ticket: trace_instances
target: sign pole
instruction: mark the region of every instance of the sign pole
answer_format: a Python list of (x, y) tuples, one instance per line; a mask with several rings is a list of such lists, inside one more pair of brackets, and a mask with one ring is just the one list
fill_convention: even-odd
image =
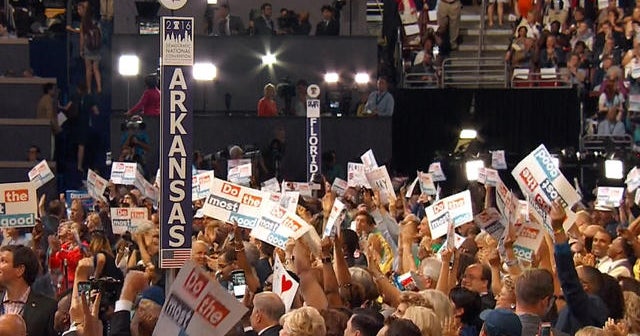
[(318, 85), (312, 84), (307, 89), (307, 93), (308, 97), (306, 101), (307, 109), (306, 119), (307, 149), (307, 181), (316, 183), (315, 176), (321, 174), (321, 145), (320, 110), (320, 100), (318, 98), (320, 94), (320, 89)]
[[(166, 288), (169, 289), (176, 275), (175, 268), (181, 268), (190, 257), (192, 230), (191, 223), (192, 217), (192, 168), (193, 146), (193, 80), (192, 76), (194, 41), (194, 17), (171, 17), (161, 17), (160, 52), (161, 111), (160, 126), (160, 200), (159, 204), (160, 216), (160, 268), (169, 269)], [(174, 10), (178, 8), (168, 8)]]

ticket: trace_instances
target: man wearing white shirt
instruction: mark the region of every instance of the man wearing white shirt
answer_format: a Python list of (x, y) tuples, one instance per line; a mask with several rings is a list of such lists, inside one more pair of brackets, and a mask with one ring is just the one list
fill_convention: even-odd
[(612, 261), (608, 254), (608, 250), (611, 243), (611, 237), (607, 231), (600, 227), (593, 237), (593, 240), (591, 252), (596, 258), (596, 262), (595, 267), (603, 273), (607, 273)]
[(610, 245), (608, 251), (608, 255), (612, 260), (606, 273), (615, 278), (626, 277), (632, 277), (632, 273), (631, 270), (633, 266), (629, 260), (629, 256), (633, 255), (633, 249), (631, 245), (622, 237), (617, 237)]

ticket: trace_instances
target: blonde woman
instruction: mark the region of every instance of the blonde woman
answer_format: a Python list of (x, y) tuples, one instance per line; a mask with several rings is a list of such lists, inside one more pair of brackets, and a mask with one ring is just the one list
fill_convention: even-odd
[(440, 321), (436, 315), (433, 310), (420, 306), (412, 306), (407, 308), (404, 314), (403, 318), (407, 319), (413, 322), (420, 330), (422, 336), (436, 336), (442, 334), (442, 329)]
[(447, 295), (437, 290), (430, 289), (419, 292), (434, 308), (433, 310), (437, 317), (439, 321), (445, 321), (453, 316), (453, 306)]
[(280, 321), (283, 328), (280, 332), (280, 336), (325, 336), (326, 332), (326, 326), (324, 320), (316, 308), (306, 306), (294, 310), (284, 315)]
[(259, 100), (257, 108), (259, 118), (260, 117), (273, 117), (278, 115), (278, 111), (277, 106), (275, 99), (276, 93), (276, 89), (274, 85), (269, 83), (264, 86), (264, 96)]

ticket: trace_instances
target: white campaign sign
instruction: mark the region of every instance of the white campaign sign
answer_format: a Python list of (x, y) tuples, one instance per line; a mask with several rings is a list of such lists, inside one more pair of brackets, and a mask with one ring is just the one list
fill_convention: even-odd
[(290, 275), (282, 264), (279, 257), (276, 255), (274, 262), (273, 269), (273, 279), (272, 284), (273, 292), (279, 296), (282, 300), (285, 306), (286, 312), (290, 310), (292, 305), (299, 286), (299, 283)]
[(414, 190), (419, 180), (419, 176), (416, 176), (416, 177), (413, 181), (407, 188), (406, 192), (404, 196), (405, 198), (409, 198), (412, 197)]
[(356, 187), (363, 186), (370, 189), (371, 187), (369, 183), (365, 174), (365, 168), (363, 164), (349, 162), (347, 166), (348, 167), (347, 171), (347, 179), (349, 187)]
[(345, 204), (341, 202), (337, 197), (334, 201), (326, 226), (324, 230), (323, 237), (331, 237), (335, 235), (337, 230), (340, 230), (341, 223), (343, 222), (346, 213), (345, 208)]
[(89, 169), (87, 176), (87, 191), (91, 197), (97, 200), (101, 200), (108, 204), (108, 201), (104, 195), (109, 183), (106, 179), (102, 178), (99, 174), (95, 173), (93, 170)]
[(136, 177), (134, 182), (134, 186), (142, 193), (142, 195), (150, 199), (155, 202), (159, 201), (158, 200), (159, 192), (158, 188), (147, 181), (139, 170), (136, 170)]
[(339, 196), (343, 196), (345, 194), (346, 190), (348, 187), (348, 182), (344, 180), (337, 177), (336, 177), (331, 187), (331, 191), (335, 193)]
[(296, 213), (297, 207), (298, 202), (300, 193), (296, 191), (286, 191), (282, 193), (278, 192), (277, 193), (271, 192), (270, 195), (270, 200), (274, 202), (278, 203), (289, 212)]
[(435, 195), (437, 190), (431, 173), (418, 172), (419, 181), (420, 185), (421, 193), (429, 195)]
[(113, 162), (110, 179), (114, 184), (131, 185), (135, 184), (137, 168), (137, 164), (128, 162)]
[(289, 212), (278, 203), (267, 200), (265, 203), (261, 218), (251, 232), (251, 236), (277, 247), (284, 248), (289, 238), (298, 239), (311, 228), (305, 221), (294, 213)]
[(148, 221), (148, 208), (111, 208), (110, 211), (111, 217), (112, 229), (114, 234), (123, 234), (127, 231), (132, 233), (136, 233), (139, 226)]
[(576, 214), (571, 211), (571, 207), (580, 200), (580, 197), (573, 187), (555, 165), (544, 145), (540, 145), (517, 165), (512, 172), (513, 177), (515, 178), (524, 194), (529, 196), (529, 203), (534, 216), (549, 232), (553, 232), (549, 215), (551, 202), (555, 200), (559, 201), (567, 213), (569, 219)]
[(16, 183), (0, 184), (0, 227), (4, 228), (25, 227), (31, 227), (36, 225), (35, 221), (37, 214), (37, 196), (35, 186), (30, 182)]
[(515, 253), (518, 258), (528, 261), (533, 261), (533, 257), (540, 247), (544, 234), (541, 228), (533, 223), (526, 223), (522, 225), (516, 240), (513, 247)]
[(380, 196), (382, 204), (387, 204), (389, 201), (389, 197), (395, 198), (395, 194), (391, 180), (387, 170), (386, 166), (382, 166), (365, 173), (367, 179), (372, 189), (380, 191)]
[(46, 160), (43, 160), (31, 169), (28, 173), (29, 180), (35, 185), (36, 189), (40, 188), (42, 186), (54, 178), (54, 175), (47, 163)]
[(378, 164), (375, 158), (375, 156), (372, 150), (370, 148), (368, 151), (364, 153), (361, 157), (362, 162), (364, 165), (365, 171), (370, 171), (376, 168), (378, 168)]
[(596, 204), (600, 206), (619, 207), (622, 201), (624, 194), (624, 188), (620, 187), (597, 187), (597, 195)]
[(629, 172), (626, 177), (625, 184), (627, 184), (627, 190), (628, 192), (632, 192), (637, 189), (640, 185), (640, 169), (634, 166)]
[(428, 207), (425, 210), (429, 223), (431, 231), (432, 239), (436, 239), (446, 235), (447, 231), (448, 220), (450, 217), (456, 227), (473, 220), (473, 215), (471, 199), (469, 189), (462, 192), (442, 199)]
[(485, 185), (495, 187), (500, 179), (499, 175), (497, 170), (490, 168), (485, 168), (484, 171), (485, 169), (486, 178)]
[(214, 171), (205, 171), (207, 172), (200, 173), (196, 175), (193, 175), (192, 180), (192, 201), (194, 201), (206, 198), (211, 192), (213, 183), (214, 175)]
[(491, 207), (484, 210), (480, 213), (474, 217), (474, 222), (481, 228), (488, 233), (498, 241), (503, 234), (505, 229), (505, 224), (501, 215), (496, 208)]
[(501, 170), (503, 169), (507, 169), (507, 167), (504, 150), (497, 150), (492, 152), (492, 167), (495, 169)]
[(312, 187), (311, 183), (307, 182), (285, 182), (283, 179), (282, 186), (282, 192), (295, 191), (299, 193), (299, 195), (304, 196), (312, 196)]
[(228, 174), (227, 180), (231, 182), (247, 186), (250, 184), (252, 173), (252, 165), (249, 161), (249, 163), (239, 165), (229, 169)]
[(209, 217), (230, 223), (236, 222), (240, 227), (253, 229), (256, 226), (261, 215), (262, 204), (270, 197), (264, 192), (241, 186), (216, 178), (213, 181), (211, 194), (206, 199), (202, 209), (204, 214)]
[(164, 304), (153, 334), (154, 336), (175, 335), (203, 336), (218, 335), (225, 335), (244, 315), (248, 310), (234, 296), (230, 294), (214, 279), (203, 269), (191, 261), (187, 261), (178, 274), (173, 283)]
[(261, 190), (266, 191), (268, 191), (278, 193), (280, 192), (280, 185), (278, 181), (275, 177), (272, 178), (263, 182)]
[(440, 162), (435, 162), (430, 164), (428, 171), (430, 174), (431, 172), (433, 176), (433, 180), (436, 182), (446, 181), (446, 177), (443, 172)]

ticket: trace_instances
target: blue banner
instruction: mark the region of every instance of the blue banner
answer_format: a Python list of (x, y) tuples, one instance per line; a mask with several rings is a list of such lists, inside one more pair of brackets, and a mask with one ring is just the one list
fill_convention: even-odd
[(307, 181), (311, 181), (315, 175), (321, 174), (321, 158), (320, 123), (320, 99), (307, 99), (307, 106), (306, 130), (307, 138)]
[(162, 17), (161, 60), (161, 104), (160, 143), (160, 223), (161, 230), (160, 237), (160, 268), (179, 268), (189, 259), (191, 246), (193, 212), (192, 207), (192, 184), (193, 128), (192, 78), (193, 52), (193, 18)]

